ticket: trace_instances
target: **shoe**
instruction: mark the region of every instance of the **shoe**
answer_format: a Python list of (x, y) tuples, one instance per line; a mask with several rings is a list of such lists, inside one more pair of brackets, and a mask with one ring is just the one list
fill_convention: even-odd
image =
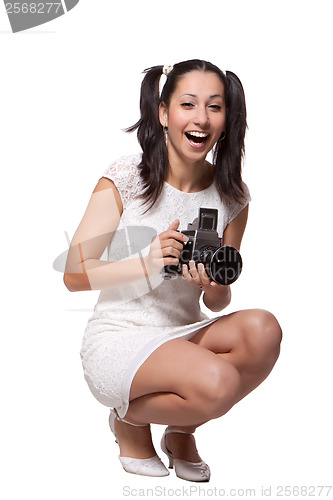
[(169, 468), (175, 468), (176, 476), (182, 479), (190, 481), (199, 482), (208, 482), (210, 479), (210, 469), (208, 465), (203, 461), (196, 463), (190, 462), (183, 460), (179, 459), (175, 459), (172, 454), (168, 449), (166, 445), (166, 436), (170, 433), (178, 433), (191, 434), (191, 433), (179, 430), (167, 428), (164, 433), (162, 437), (161, 444), (162, 451), (168, 456), (169, 460)]
[[(160, 458), (156, 455), (150, 458), (144, 459), (140, 459), (129, 457), (121, 457), (119, 454), (119, 459), (122, 465), (124, 470), (129, 473), (137, 474), (146, 476), (150, 476), (159, 477), (166, 476), (170, 474), (168, 470), (164, 465)], [(149, 425), (139, 425), (131, 423), (125, 420), (120, 418), (115, 409), (111, 409), (110, 413), (109, 422), (111, 430), (115, 437), (115, 442), (118, 443), (118, 440), (115, 431), (115, 420), (123, 422), (136, 427), (149, 427)]]

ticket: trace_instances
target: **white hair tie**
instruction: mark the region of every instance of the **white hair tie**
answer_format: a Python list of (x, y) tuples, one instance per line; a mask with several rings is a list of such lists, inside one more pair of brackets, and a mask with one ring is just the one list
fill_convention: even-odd
[(167, 76), (169, 76), (169, 75), (173, 69), (173, 68), (172, 64), (171, 66), (169, 65), (165, 65), (163, 68), (163, 74)]
[(173, 69), (173, 66), (170, 66), (166, 65), (163, 67), (163, 71), (159, 81), (159, 95), (161, 96), (163, 89), (164, 86), (167, 80), (167, 78)]
[(166, 75), (162, 74), (159, 81), (159, 96), (161, 96), (163, 88), (165, 84), (167, 79)]

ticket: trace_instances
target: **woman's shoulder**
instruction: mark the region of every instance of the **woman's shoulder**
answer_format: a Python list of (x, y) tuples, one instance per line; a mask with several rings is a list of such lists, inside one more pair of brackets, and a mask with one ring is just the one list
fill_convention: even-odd
[(133, 175), (137, 175), (139, 174), (138, 170), (138, 166), (141, 161), (142, 157), (141, 152), (136, 154), (122, 156), (112, 162), (104, 172), (102, 177), (109, 177), (112, 181), (114, 176), (122, 176), (131, 174)]
[(249, 189), (247, 185), (244, 181), (242, 181), (243, 197), (239, 201), (235, 200), (227, 200), (227, 212), (228, 210), (227, 222), (230, 223), (243, 209), (247, 207), (251, 200), (251, 195)]
[(105, 171), (102, 176), (108, 178), (114, 183), (120, 194), (123, 204), (134, 198), (139, 192), (141, 188), (141, 180), (138, 167), (141, 161), (142, 156), (141, 152), (136, 154), (128, 155), (119, 157), (117, 160), (113, 161)]

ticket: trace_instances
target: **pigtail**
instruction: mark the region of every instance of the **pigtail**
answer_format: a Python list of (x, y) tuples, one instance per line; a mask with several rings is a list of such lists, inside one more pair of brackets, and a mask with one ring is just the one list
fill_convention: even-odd
[(214, 160), (216, 167), (216, 185), (218, 190), (229, 198), (241, 202), (244, 200), (245, 194), (243, 189), (241, 172), (243, 157), (245, 153), (245, 146), (244, 142), (247, 125), (246, 114), (246, 105), (244, 91), (241, 83), (238, 77), (233, 73), (229, 71), (226, 74), (226, 95), (227, 117), (225, 138), (217, 143), (214, 153)]
[[(126, 129), (127, 133), (137, 130), (138, 141), (142, 149), (142, 160), (138, 167), (143, 186), (143, 190), (140, 196), (148, 206), (146, 213), (154, 204), (160, 195), (168, 173), (169, 164), (167, 148), (165, 142), (163, 128), (159, 121), (159, 104), (163, 101), (167, 108), (178, 81), (181, 76), (192, 71), (211, 71), (217, 74), (223, 83), (225, 91), (225, 99), (227, 111), (226, 132), (225, 138), (221, 137), (213, 153), (213, 162), (215, 166), (215, 185), (222, 199), (226, 198), (241, 203), (245, 197), (241, 174), (241, 170), (244, 151), (244, 141), (246, 129), (246, 109), (244, 92), (241, 82), (235, 74), (229, 71), (225, 74), (217, 67), (209, 62), (196, 59), (178, 63), (171, 67), (155, 66), (144, 70), (145, 75), (141, 87), (140, 105), (141, 117), (137, 123)], [(167, 77), (161, 95), (159, 87), (161, 76), (163, 72)]]
[(142, 82), (140, 100), (140, 110), (141, 118), (136, 124), (126, 129), (127, 133), (137, 130), (138, 141), (143, 151), (141, 163), (138, 166), (143, 183), (144, 189), (140, 197), (151, 203), (146, 211), (154, 204), (160, 194), (167, 175), (168, 161), (167, 150), (164, 139), (163, 128), (159, 121), (159, 106), (160, 102), (159, 87), (160, 78), (163, 72), (163, 66), (155, 66), (144, 71), (146, 74)]

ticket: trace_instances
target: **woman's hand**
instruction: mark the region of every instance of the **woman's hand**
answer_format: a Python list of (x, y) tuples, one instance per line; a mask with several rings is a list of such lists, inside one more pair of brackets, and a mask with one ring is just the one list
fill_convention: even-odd
[(182, 269), (183, 276), (185, 277), (188, 282), (198, 287), (202, 290), (206, 292), (212, 289), (219, 287), (223, 285), (219, 285), (208, 276), (202, 263), (198, 263), (197, 268), (195, 263), (192, 259), (189, 263), (189, 267), (185, 264), (183, 264)]
[(215, 312), (220, 311), (226, 307), (231, 302), (231, 293), (229, 285), (221, 285), (210, 279), (206, 272), (203, 264), (200, 262), (196, 268), (195, 262), (193, 260), (189, 262), (189, 267), (185, 264), (183, 264), (182, 269), (183, 275), (189, 283), (200, 288), (204, 292), (203, 301), (207, 308)]
[(161, 233), (154, 238), (150, 247), (149, 253), (147, 257), (145, 257), (145, 263), (147, 268), (148, 274), (157, 274), (162, 270), (164, 266), (171, 265), (178, 265), (181, 252), (183, 248), (183, 243), (189, 239), (184, 235), (182, 233), (177, 231), (180, 221), (177, 219), (171, 223), (171, 224), (167, 230)]
[(182, 272), (187, 281), (192, 284), (198, 287), (202, 290), (206, 287), (210, 286), (211, 281), (204, 268), (204, 265), (201, 263), (198, 264), (198, 267), (196, 267), (195, 262), (192, 260), (189, 261), (189, 267), (185, 264), (182, 265)]

